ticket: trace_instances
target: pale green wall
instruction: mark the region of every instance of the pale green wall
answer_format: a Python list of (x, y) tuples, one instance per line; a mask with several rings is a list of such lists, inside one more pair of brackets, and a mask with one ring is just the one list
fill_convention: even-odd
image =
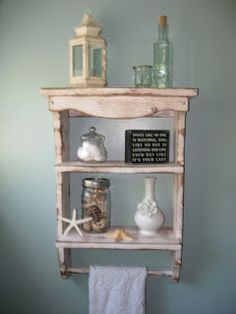
[[(157, 33), (155, 21), (157, 15), (165, 14), (169, 16), (171, 35), (174, 46), (175, 86), (200, 87), (200, 96), (192, 101), (187, 120), (185, 219), (184, 248), (182, 278), (180, 284), (174, 286), (168, 279), (148, 278), (147, 313), (158, 314), (236, 314), (235, 267), (236, 263), (235, 230), (236, 177), (235, 164), (236, 157), (235, 126), (236, 108), (233, 90), (236, 70), (235, 54), (236, 4), (235, 0), (145, 0), (0, 0), (0, 130), (1, 146), (0, 169), (1, 176), (0, 199), (0, 257), (0, 314), (16, 313), (33, 314), (50, 313), (87, 314), (87, 276), (74, 277), (64, 282), (59, 278), (56, 251), (54, 246), (55, 232), (55, 211), (54, 144), (51, 116), (47, 109), (47, 99), (37, 94), (41, 86), (68, 86), (68, 40), (74, 35), (73, 28), (78, 25), (85, 10), (91, 8), (97, 20), (103, 27), (108, 44), (108, 76), (109, 86), (133, 86), (132, 65), (152, 62), (152, 45)], [(141, 265), (147, 258), (152, 266), (157, 255), (126, 253), (82, 253), (81, 262), (85, 264), (96, 263), (99, 257), (104, 263), (135, 264), (136, 259)], [(122, 177), (118, 177), (115, 182), (122, 183)], [(126, 202), (132, 204), (133, 200), (127, 197)]]

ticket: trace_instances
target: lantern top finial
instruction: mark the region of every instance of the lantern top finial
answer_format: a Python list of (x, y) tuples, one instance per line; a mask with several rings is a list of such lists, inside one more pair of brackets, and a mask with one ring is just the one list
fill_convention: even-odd
[(75, 30), (77, 36), (83, 36), (87, 35), (94, 36), (98, 36), (102, 29), (102, 28), (95, 20), (92, 14), (91, 10), (87, 10), (84, 15), (81, 23)]

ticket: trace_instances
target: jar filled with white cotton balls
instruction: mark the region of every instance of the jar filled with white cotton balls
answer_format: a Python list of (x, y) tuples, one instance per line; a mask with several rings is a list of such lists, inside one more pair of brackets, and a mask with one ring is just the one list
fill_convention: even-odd
[(94, 127), (90, 127), (89, 132), (85, 134), (82, 135), (80, 139), (81, 141), (81, 146), (78, 148), (77, 153), (79, 160), (86, 162), (94, 161), (95, 162), (102, 162), (106, 160), (107, 158), (107, 152), (104, 144), (105, 140), (105, 136), (104, 136), (100, 134), (96, 133), (96, 128)]

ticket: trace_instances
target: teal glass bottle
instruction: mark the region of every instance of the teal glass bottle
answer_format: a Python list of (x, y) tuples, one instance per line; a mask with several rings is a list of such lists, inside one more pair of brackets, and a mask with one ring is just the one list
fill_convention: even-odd
[(171, 42), (168, 37), (168, 31), (167, 16), (160, 16), (159, 33), (158, 40), (154, 43), (153, 48), (153, 86), (159, 88), (169, 88), (173, 86), (173, 46)]

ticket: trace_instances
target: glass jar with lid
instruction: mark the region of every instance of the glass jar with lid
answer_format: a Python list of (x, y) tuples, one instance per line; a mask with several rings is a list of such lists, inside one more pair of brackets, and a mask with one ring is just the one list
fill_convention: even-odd
[(106, 178), (84, 178), (82, 182), (83, 187), (82, 194), (82, 217), (84, 218), (91, 217), (93, 220), (83, 224), (82, 227), (85, 232), (94, 233), (100, 233), (105, 232), (109, 229), (110, 225), (110, 192), (109, 190), (110, 180)]
[(107, 158), (107, 152), (104, 144), (105, 140), (105, 136), (104, 136), (100, 134), (96, 133), (96, 128), (94, 127), (90, 127), (89, 132), (85, 134), (82, 135), (80, 139), (81, 141), (81, 146), (78, 148), (77, 153), (78, 158), (82, 161), (105, 161)]

